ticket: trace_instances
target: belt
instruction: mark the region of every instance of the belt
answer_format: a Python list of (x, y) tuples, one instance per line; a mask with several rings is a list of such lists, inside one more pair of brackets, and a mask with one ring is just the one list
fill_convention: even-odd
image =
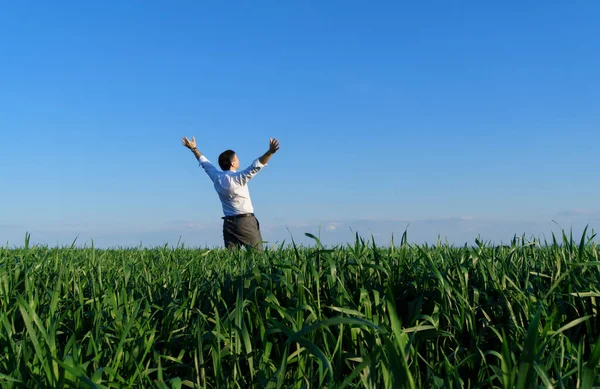
[(221, 218), (224, 220), (234, 220), (240, 218), (254, 216), (254, 214), (252, 213), (247, 213), (245, 214), (241, 214), (230, 216), (225, 216)]

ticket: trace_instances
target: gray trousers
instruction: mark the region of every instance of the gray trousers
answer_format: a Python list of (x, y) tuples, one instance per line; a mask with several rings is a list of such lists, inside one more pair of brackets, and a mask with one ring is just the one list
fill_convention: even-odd
[(256, 217), (253, 214), (252, 216), (238, 217), (234, 218), (224, 217), (223, 232), (224, 244), (226, 248), (231, 249), (242, 246), (251, 247), (263, 252), (262, 237), (260, 231), (259, 223)]

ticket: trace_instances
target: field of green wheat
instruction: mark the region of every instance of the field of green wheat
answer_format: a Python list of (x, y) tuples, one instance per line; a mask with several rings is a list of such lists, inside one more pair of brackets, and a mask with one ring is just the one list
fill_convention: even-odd
[(4, 388), (499, 388), (599, 388), (600, 324), (597, 303), (600, 293), (599, 247), (592, 234), (586, 232), (577, 239), (566, 233), (543, 242), (516, 237), (507, 245), (497, 246), (478, 240), (466, 246), (408, 244), (405, 237), (384, 247), (357, 236), (355, 244), (324, 248), (315, 236), (314, 247), (287, 245), (262, 252), (198, 249), (175, 247), (107, 249), (33, 246), (26, 240), (21, 248), (0, 248), (0, 385)]

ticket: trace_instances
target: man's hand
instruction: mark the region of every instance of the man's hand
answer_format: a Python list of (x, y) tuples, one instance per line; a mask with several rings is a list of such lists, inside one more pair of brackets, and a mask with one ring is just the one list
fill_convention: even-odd
[(275, 138), (270, 138), (270, 141), (269, 152), (273, 154), (277, 152), (279, 150), (280, 146), (279, 141)]
[(195, 148), (196, 148), (196, 144), (195, 137), (192, 137), (192, 138), (191, 142), (187, 137), (183, 137), (182, 140), (182, 145), (186, 147), (191, 150)]
[(264, 155), (259, 158), (259, 160), (262, 164), (266, 165), (270, 159), (272, 155), (278, 151), (280, 147), (279, 141), (275, 138), (270, 138), (270, 142), (269, 149)]
[(196, 147), (196, 143), (195, 138), (193, 136), (191, 142), (187, 137), (183, 137), (182, 140), (182, 145), (192, 151), (197, 160), (199, 160), (202, 155)]

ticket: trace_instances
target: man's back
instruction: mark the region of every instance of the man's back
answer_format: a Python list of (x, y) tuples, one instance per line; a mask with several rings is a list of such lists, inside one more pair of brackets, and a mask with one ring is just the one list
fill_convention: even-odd
[(247, 184), (251, 178), (255, 176), (265, 165), (257, 159), (247, 168), (239, 172), (232, 170), (220, 171), (205, 157), (201, 155), (199, 162), (212, 181), (222, 204), (224, 216), (232, 216), (254, 212)]

